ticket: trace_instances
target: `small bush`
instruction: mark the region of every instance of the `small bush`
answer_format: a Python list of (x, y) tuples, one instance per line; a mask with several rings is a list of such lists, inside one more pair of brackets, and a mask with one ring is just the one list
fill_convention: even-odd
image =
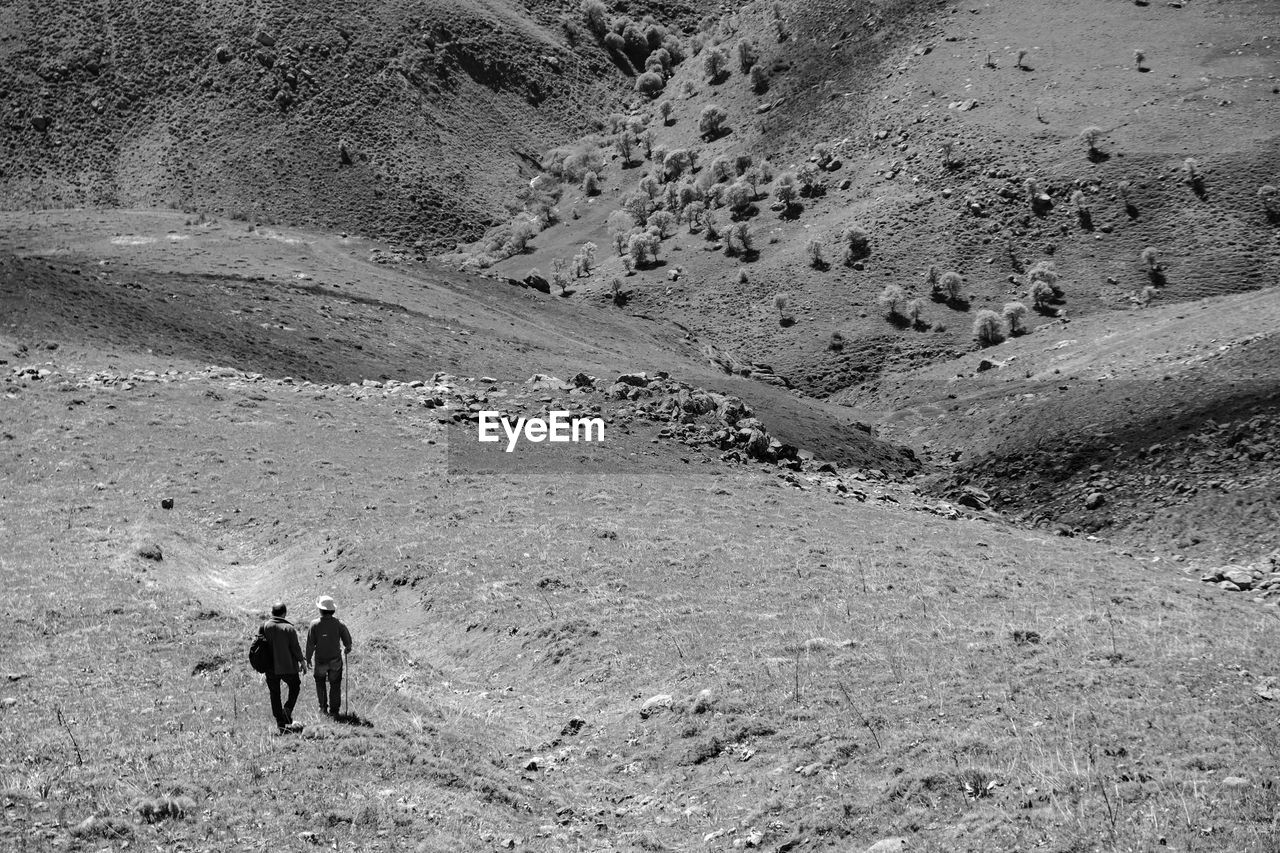
[(1266, 184), (1258, 188), (1257, 195), (1269, 217), (1274, 217), (1280, 213), (1280, 191), (1274, 185)]
[(574, 276), (577, 277), (589, 275), (595, 264), (597, 248), (597, 245), (593, 242), (588, 241), (582, 245), (579, 251), (575, 256), (573, 260), (573, 268)]
[(1102, 128), (1095, 126), (1088, 126), (1080, 131), (1079, 137), (1087, 146), (1087, 152), (1094, 155), (1097, 151), (1097, 145), (1103, 134)]
[(1139, 261), (1148, 271), (1153, 272), (1160, 270), (1158, 251), (1155, 247), (1148, 246), (1141, 251), (1139, 257)]
[(699, 132), (705, 139), (712, 139), (724, 133), (727, 114), (725, 110), (714, 104), (708, 104), (701, 110), (699, 118)]
[(636, 91), (650, 98), (656, 98), (663, 90), (665, 86), (665, 81), (662, 75), (654, 71), (649, 70), (641, 74), (636, 78), (635, 87)]
[(1026, 319), (1028, 311), (1024, 303), (1016, 302), (1005, 303), (1001, 312), (1011, 336), (1016, 336), (1026, 331)]
[(1055, 297), (1052, 287), (1046, 281), (1038, 280), (1031, 283), (1028, 295), (1037, 310), (1044, 311), (1048, 309)]
[(614, 137), (614, 145), (621, 159), (624, 166), (631, 164), (637, 141), (635, 137), (630, 130), (624, 129)]
[(654, 233), (637, 231), (630, 234), (627, 245), (628, 255), (636, 267), (640, 268), (649, 263), (656, 262), (658, 256), (659, 242), (659, 237)]
[(731, 212), (735, 215), (741, 215), (749, 209), (754, 199), (754, 194), (749, 185), (741, 181), (731, 184), (725, 192), (725, 201)]
[(738, 42), (736, 49), (736, 56), (741, 71), (744, 75), (749, 74), (750, 70), (757, 64), (759, 58), (758, 51), (754, 43), (746, 40)]
[(933, 286), (933, 295), (942, 301), (953, 302), (960, 300), (962, 292), (963, 280), (959, 273), (952, 271), (947, 271), (938, 276)]
[(891, 284), (885, 287), (877, 299), (878, 303), (885, 311), (888, 318), (892, 320), (905, 319), (904, 310), (907, 300), (907, 296), (903, 288), (897, 285)]
[(1146, 57), (1145, 52), (1141, 49), (1136, 49), (1132, 52), (1136, 67), (1140, 69), (1143, 67), (1143, 63)]
[(646, 223), (647, 227), (656, 229), (660, 238), (664, 239), (670, 236), (675, 230), (677, 223), (676, 217), (671, 213), (665, 210), (659, 210), (652, 213), (648, 218)]
[(751, 90), (757, 94), (763, 94), (768, 90), (769, 84), (769, 75), (762, 65), (756, 64), (751, 67), (749, 74), (749, 82)]
[(823, 269), (827, 266), (824, 258), (823, 245), (821, 239), (815, 238), (809, 240), (806, 246), (806, 252), (811, 266), (816, 269)]
[(611, 213), (607, 219), (606, 226), (613, 240), (613, 244), (619, 256), (626, 254), (628, 236), (636, 223), (634, 217), (628, 212), (624, 210), (616, 210)]
[(707, 81), (714, 84), (721, 80), (728, 64), (728, 58), (724, 51), (716, 46), (703, 51), (703, 67)]
[(924, 300), (919, 298), (913, 298), (906, 303), (905, 310), (905, 315), (912, 325), (918, 329), (923, 328), (926, 324), (924, 323), (923, 316), (925, 305)]
[(990, 346), (1000, 343), (1004, 338), (1004, 331), (1000, 315), (990, 310), (982, 310), (976, 315), (973, 326), (973, 333), (976, 340), (983, 346)]
[(774, 295), (773, 302), (774, 308), (781, 313), (785, 313), (789, 305), (789, 298), (787, 294), (779, 292)]
[(730, 256), (750, 253), (754, 247), (754, 240), (748, 222), (738, 222), (731, 226), (726, 233), (725, 248), (725, 254)]
[(845, 343), (845, 338), (842, 332), (837, 330), (832, 332), (829, 341), (828, 348), (832, 351), (839, 352), (843, 350)]
[(593, 171), (589, 171), (584, 175), (581, 187), (585, 195), (590, 196), (594, 196), (600, 194), (600, 188), (597, 173)]
[(1015, 67), (1025, 70), (1025, 66), (1024, 61), (1028, 53), (1027, 49), (1018, 49), (1016, 57)]
[(666, 124), (670, 124), (673, 118), (671, 118), (674, 108), (672, 101), (668, 100), (664, 100), (659, 106), (659, 113), (665, 125)]
[(608, 31), (608, 23), (607, 10), (601, 0), (584, 0), (581, 6), (582, 13), (588, 30), (599, 39), (603, 39)]
[(851, 265), (869, 254), (869, 237), (865, 231), (857, 225), (846, 227), (840, 236), (843, 247), (842, 261), (847, 265)]
[(1050, 288), (1055, 297), (1061, 297), (1063, 292), (1058, 283), (1059, 277), (1053, 262), (1048, 260), (1035, 263), (1027, 273), (1028, 284), (1033, 284), (1038, 281), (1046, 283)]

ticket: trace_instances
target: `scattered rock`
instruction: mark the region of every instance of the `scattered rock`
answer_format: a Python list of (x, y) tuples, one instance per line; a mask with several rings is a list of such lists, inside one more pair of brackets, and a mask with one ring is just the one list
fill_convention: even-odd
[(1221, 784), (1223, 788), (1235, 790), (1246, 790), (1252, 786), (1248, 779), (1238, 776), (1228, 776), (1223, 779)]
[(13, 697), (7, 697), (0, 701), (0, 706), (1, 706), (7, 709), (16, 706), (17, 702), (17, 699)]
[(867, 848), (863, 853), (903, 853), (908, 850), (908, 840), (904, 837), (893, 837), (879, 840)]
[(1100, 492), (1092, 492), (1086, 497), (1084, 505), (1086, 510), (1094, 510), (1099, 508), (1104, 505), (1106, 500), (1104, 495)]
[(163, 560), (163, 554), (161, 548), (158, 544), (152, 543), (140, 547), (136, 552), (138, 556), (144, 559), (152, 561), (159, 562)]
[(642, 719), (646, 719), (654, 714), (664, 710), (669, 710), (673, 707), (674, 701), (672, 695), (668, 694), (656, 694), (645, 701), (642, 705), (639, 713)]
[(171, 498), (165, 498), (160, 501), (161, 508), (167, 510), (171, 510), (174, 506), (174, 500)]

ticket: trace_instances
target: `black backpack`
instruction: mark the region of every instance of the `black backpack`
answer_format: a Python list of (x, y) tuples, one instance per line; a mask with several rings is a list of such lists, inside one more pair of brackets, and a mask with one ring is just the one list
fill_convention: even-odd
[(273, 651), (271, 643), (267, 638), (264, 631), (260, 629), (249, 648), (248, 657), (250, 666), (257, 672), (266, 673), (271, 670), (273, 663)]

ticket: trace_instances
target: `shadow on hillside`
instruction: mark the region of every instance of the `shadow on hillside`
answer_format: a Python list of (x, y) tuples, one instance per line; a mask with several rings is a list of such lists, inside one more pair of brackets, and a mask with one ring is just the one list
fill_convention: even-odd
[(803, 204), (799, 202), (791, 202), (785, 204), (780, 214), (780, 218), (787, 220), (795, 220), (803, 213), (805, 208)]
[(373, 728), (374, 724), (369, 720), (354, 712), (348, 712), (335, 715), (332, 718), (335, 723), (356, 727)]
[(722, 126), (712, 131), (701, 134), (701, 138), (708, 143), (713, 142), (731, 133), (732, 129), (726, 126)]
[(1132, 220), (1139, 218), (1139, 210), (1135, 205), (1126, 201), (1125, 208), (1126, 215)]
[(1077, 217), (1081, 228), (1086, 231), (1093, 231), (1094, 227), (1091, 212), (1087, 210), (1077, 210)]
[(1111, 159), (1112, 155), (1109, 153), (1096, 149), (1090, 149), (1088, 153), (1088, 159), (1092, 162), (1096, 164), (1104, 163)]

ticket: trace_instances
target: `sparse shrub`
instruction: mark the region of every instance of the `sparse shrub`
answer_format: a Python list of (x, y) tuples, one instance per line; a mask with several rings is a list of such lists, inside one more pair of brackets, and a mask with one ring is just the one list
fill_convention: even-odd
[(612, 300), (615, 304), (620, 304), (622, 301), (622, 283), (621, 279), (617, 277), (612, 277), (610, 284), (610, 288)]
[(749, 276), (746, 269), (739, 269), (738, 274), (738, 283), (744, 285), (749, 283)]
[(1031, 283), (1028, 295), (1036, 309), (1043, 312), (1049, 309), (1050, 305), (1054, 298), (1053, 288), (1046, 282), (1042, 280), (1038, 280)]
[(757, 64), (758, 60), (758, 51), (754, 43), (747, 40), (739, 41), (736, 47), (736, 57), (741, 71), (744, 75), (749, 73), (751, 68)]
[(1079, 137), (1087, 146), (1087, 152), (1092, 156), (1098, 153), (1097, 145), (1101, 138), (1103, 133), (1102, 128), (1095, 126), (1088, 126), (1081, 130)]
[(664, 179), (668, 181), (676, 180), (687, 171), (691, 171), (695, 165), (696, 159), (694, 153), (688, 149), (681, 148), (667, 153), (662, 162), (662, 171)]
[(1133, 52), (1133, 56), (1135, 63), (1135, 65), (1140, 71), (1146, 58), (1145, 53), (1142, 49), (1135, 49)]
[(657, 73), (662, 76), (665, 82), (666, 78), (670, 75), (672, 66), (672, 59), (668, 50), (663, 47), (657, 47), (647, 58), (645, 64), (645, 71)]
[(754, 249), (754, 240), (748, 222), (739, 222), (732, 225), (726, 232), (725, 247), (725, 255), (749, 254)]
[(1029, 178), (1024, 182), (1024, 186), (1028, 202), (1034, 213), (1040, 213), (1047, 209), (1051, 204), (1051, 199), (1049, 195), (1045, 193), (1037, 180)]
[(582, 13), (588, 30), (599, 39), (604, 38), (608, 30), (608, 21), (606, 8), (601, 0), (584, 0), (581, 6)]
[(1064, 294), (1058, 283), (1059, 277), (1053, 262), (1047, 260), (1036, 263), (1027, 271), (1027, 281), (1030, 286), (1037, 282), (1043, 282), (1049, 286), (1054, 298), (1059, 298)]
[(671, 118), (674, 108), (672, 101), (668, 100), (665, 100), (659, 104), (659, 113), (663, 121), (664, 125), (672, 123), (672, 118)]
[(1023, 49), (1019, 48), (1017, 52), (1015, 66), (1024, 71), (1026, 67), (1024, 61), (1028, 53), (1027, 49)]
[(662, 185), (655, 176), (651, 174), (647, 174), (640, 178), (637, 184), (638, 190), (646, 195), (652, 201), (662, 194), (663, 190)]
[(768, 73), (762, 65), (757, 63), (751, 66), (749, 74), (749, 82), (751, 90), (757, 94), (763, 94), (768, 90), (769, 84), (769, 77)]
[(623, 203), (623, 210), (630, 214), (635, 225), (643, 225), (654, 208), (651, 197), (642, 191), (637, 191), (626, 198)]
[(812, 151), (812, 156), (816, 164), (820, 168), (826, 168), (832, 160), (834, 155), (831, 146), (826, 143), (819, 142), (814, 145)]
[(708, 168), (708, 171), (711, 179), (716, 182), (720, 182), (727, 181), (735, 177), (736, 173), (732, 159), (726, 155), (719, 155), (712, 160)]
[(1154, 299), (1158, 296), (1159, 291), (1154, 285), (1146, 285), (1141, 291), (1138, 298), (1138, 302), (1142, 307), (1146, 307)]
[(913, 298), (906, 303), (905, 310), (905, 316), (914, 327), (918, 329), (924, 326), (923, 316), (925, 305), (924, 300), (919, 298)]
[(1139, 259), (1148, 272), (1158, 272), (1160, 269), (1158, 250), (1154, 247), (1148, 246), (1140, 252)]
[(775, 309), (779, 311), (779, 313), (785, 315), (789, 306), (789, 298), (787, 294), (779, 292), (773, 298), (773, 304)]
[(877, 299), (879, 305), (885, 310), (887, 317), (891, 320), (898, 320), (905, 319), (904, 308), (907, 301), (907, 296), (903, 288), (897, 285), (891, 284), (885, 287)]
[(806, 253), (809, 258), (810, 266), (816, 269), (825, 269), (827, 265), (824, 258), (823, 244), (821, 239), (817, 238), (813, 238), (808, 241), (806, 245)]
[(535, 223), (527, 219), (518, 220), (512, 224), (508, 239), (502, 251), (509, 256), (523, 253), (526, 249), (529, 241), (539, 232)]
[(1011, 336), (1016, 336), (1026, 331), (1026, 319), (1028, 311), (1023, 303), (1015, 301), (1007, 303), (1003, 306), (1002, 314)]
[(721, 80), (728, 63), (728, 57), (720, 47), (712, 47), (703, 51), (703, 67), (707, 81), (714, 84)]
[(733, 167), (735, 175), (739, 177), (743, 176), (754, 165), (754, 159), (752, 155), (748, 153), (741, 153), (733, 157)]
[(785, 42), (790, 36), (790, 28), (784, 16), (781, 3), (773, 3), (771, 23), (777, 42)]
[(1129, 200), (1132, 187), (1132, 182), (1126, 179), (1118, 182), (1116, 189), (1120, 198), (1127, 203)]
[(677, 224), (676, 217), (671, 213), (665, 210), (658, 210), (649, 215), (646, 223), (648, 227), (656, 229), (660, 238), (664, 239), (670, 236), (674, 231)]
[(825, 184), (818, 168), (814, 163), (806, 162), (801, 165), (797, 171), (797, 179), (799, 183), (801, 196), (812, 197), (822, 195), (825, 191)]
[(654, 133), (650, 130), (646, 129), (638, 135), (638, 139), (643, 147), (645, 158), (652, 158), (654, 147)]
[(943, 163), (945, 167), (951, 167), (953, 163), (954, 142), (951, 140), (944, 140), (940, 147), (943, 154)]
[(843, 350), (845, 343), (845, 338), (842, 332), (836, 330), (831, 333), (829, 341), (828, 348), (832, 351), (839, 352)]
[(693, 201), (683, 207), (683, 214), (684, 218), (688, 224), (689, 232), (694, 233), (695, 229), (701, 226), (703, 214), (705, 213), (705, 206), (699, 201)]
[(739, 180), (728, 187), (725, 193), (725, 201), (732, 214), (741, 215), (749, 209), (754, 199), (754, 194), (749, 185)]
[(573, 263), (573, 275), (577, 277), (589, 275), (595, 264), (597, 245), (593, 242), (588, 241), (582, 245), (578, 253), (574, 256)]
[(982, 310), (976, 315), (973, 326), (973, 335), (981, 346), (990, 346), (1000, 343), (1004, 338), (1004, 331), (1000, 315), (990, 310)]
[(636, 78), (635, 87), (636, 91), (650, 98), (655, 98), (664, 91), (665, 81), (661, 74), (651, 70), (647, 70)]
[(1087, 198), (1083, 191), (1077, 189), (1070, 195), (1070, 203), (1082, 219), (1089, 215), (1089, 207)]
[(552, 282), (555, 286), (559, 287), (562, 294), (567, 290), (570, 283), (569, 264), (564, 258), (553, 258), (551, 265), (552, 277)]
[(1197, 161), (1193, 158), (1186, 158), (1183, 162), (1181, 169), (1185, 181), (1198, 195), (1204, 193), (1204, 176)]
[(634, 217), (630, 212), (623, 210), (615, 210), (608, 216), (606, 224), (613, 241), (614, 246), (619, 256), (625, 255), (629, 235), (636, 222)]
[(956, 302), (961, 299), (963, 280), (960, 274), (954, 271), (947, 271), (938, 276), (933, 285), (932, 293), (935, 298), (945, 302)]
[(718, 219), (714, 210), (709, 207), (704, 207), (701, 216), (701, 222), (706, 240), (714, 240), (718, 239), (720, 235)]
[(842, 260), (847, 265), (851, 265), (869, 254), (869, 237), (863, 229), (854, 225), (846, 228), (841, 235), (841, 241), (843, 248)]
[(1257, 190), (1257, 195), (1269, 217), (1274, 217), (1280, 213), (1280, 191), (1274, 185), (1264, 184)]
[(624, 66), (624, 70), (631, 71), (631, 65), (627, 56), (626, 49), (626, 41), (619, 33), (613, 32), (608, 32), (603, 39), (605, 46), (617, 61)]
[(582, 181), (581, 188), (585, 195), (590, 196), (594, 196), (600, 194), (599, 180), (596, 172), (592, 171), (588, 171), (584, 176)]
[(727, 119), (727, 112), (715, 104), (708, 104), (701, 110), (699, 118), (699, 133), (706, 139), (713, 139), (725, 133), (725, 123)]
[(649, 263), (655, 262), (657, 258), (660, 238), (656, 234), (645, 231), (635, 231), (628, 237), (628, 255), (636, 267), (640, 268)]
[(637, 140), (630, 130), (624, 129), (617, 134), (614, 138), (614, 144), (624, 166), (631, 164)]

